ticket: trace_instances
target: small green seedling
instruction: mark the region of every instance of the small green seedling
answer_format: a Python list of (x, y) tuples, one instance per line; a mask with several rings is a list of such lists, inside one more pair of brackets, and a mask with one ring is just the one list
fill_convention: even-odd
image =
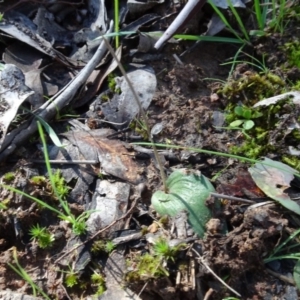
[(245, 132), (252, 129), (255, 125), (254, 121), (252, 119), (258, 118), (262, 116), (263, 114), (259, 112), (255, 111), (252, 110), (246, 107), (240, 106), (236, 106), (234, 110), (234, 114), (238, 117), (240, 117), (240, 118), (230, 123), (228, 127), (223, 128), (228, 129), (241, 130), (243, 134), (249, 138), (251, 137)]
[(167, 260), (175, 261), (175, 257), (179, 250), (186, 246), (183, 244), (177, 245), (179, 246), (173, 247), (169, 246), (168, 242), (166, 239), (160, 238), (162, 239), (157, 240), (154, 245), (153, 248), (155, 255), (162, 257)]
[(1, 201), (0, 204), (0, 210), (4, 210), (8, 209), (8, 206), (10, 202), (10, 199), (5, 199)]
[(72, 118), (77, 118), (81, 116), (77, 114), (76, 113), (72, 108), (67, 107), (67, 108), (62, 111), (64, 112), (62, 112), (57, 109), (57, 113), (55, 117), (56, 120), (60, 120)]
[(234, 113), (238, 116), (242, 118), (234, 121), (229, 124), (229, 127), (238, 127), (242, 126), (244, 130), (248, 130), (252, 129), (255, 125), (254, 121), (251, 119), (256, 118), (263, 116), (262, 115), (262, 113), (258, 112), (254, 112), (250, 109), (242, 106), (236, 106), (234, 110)]
[(33, 226), (30, 230), (29, 234), (32, 236), (31, 240), (37, 241), (39, 247), (45, 249), (43, 248), (47, 248), (51, 247), (55, 239), (53, 234), (49, 233), (45, 227), (43, 227), (41, 228), (38, 224), (35, 226)]
[(69, 265), (69, 270), (67, 271), (59, 271), (66, 274), (65, 277), (64, 281), (67, 287), (71, 287), (70, 288), (78, 284), (78, 273), (73, 270), (72, 269)]
[(78, 275), (75, 273), (68, 273), (65, 278), (65, 282), (67, 287), (72, 287), (78, 283)]
[(119, 88), (117, 88), (117, 84), (115, 80), (116, 75), (114, 73), (110, 73), (108, 76), (108, 86), (111, 91), (118, 94), (121, 94), (121, 89)]
[(68, 194), (70, 189), (67, 185), (67, 184), (64, 179), (62, 175), (60, 170), (56, 170), (58, 171), (53, 174), (54, 175), (53, 177), (55, 185), (57, 192), (62, 199), (65, 200), (65, 199)]
[(142, 119), (135, 118), (129, 125), (130, 129), (134, 130), (135, 132), (141, 136), (144, 140), (148, 140), (149, 137), (148, 136), (147, 127), (145, 123)]
[(115, 249), (116, 245), (111, 241), (107, 241), (105, 245), (105, 251), (108, 253), (110, 253)]
[(105, 285), (105, 281), (104, 277), (100, 274), (96, 272), (94, 272), (91, 276), (92, 285), (93, 284), (97, 286), (96, 296), (100, 296), (104, 293), (106, 289)]

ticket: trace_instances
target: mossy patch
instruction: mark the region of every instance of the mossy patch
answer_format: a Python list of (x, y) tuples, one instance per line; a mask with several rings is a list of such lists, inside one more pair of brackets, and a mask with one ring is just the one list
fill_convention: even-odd
[(121, 89), (117, 87), (115, 79), (116, 75), (113, 73), (112, 73), (108, 75), (108, 86), (111, 91), (118, 94), (121, 94)]
[(271, 73), (260, 74), (254, 71), (248, 72), (236, 80), (232, 79), (226, 84), (220, 92), (228, 101), (227, 107), (225, 108), (227, 125), (234, 124), (241, 119), (241, 115), (236, 113), (238, 105), (249, 114), (249, 118), (244, 118), (243, 121), (253, 120), (254, 125), (249, 129), (237, 126), (236, 128), (224, 127), (227, 129), (238, 129), (241, 133), (238, 142), (230, 147), (230, 152), (233, 154), (245, 156), (245, 157), (255, 159), (268, 154), (276, 153), (278, 155), (286, 153), (286, 144), (284, 141), (288, 138), (290, 143), (300, 139), (300, 134), (299, 130), (294, 130), (287, 135), (287, 126), (284, 120), (284, 115), (290, 115), (296, 112), (295, 105), (288, 99), (282, 100), (273, 105), (265, 107), (253, 108), (253, 105), (262, 99), (281, 94), (291, 89), (282, 78)]
[(295, 41), (286, 43), (282, 48), (282, 49), (286, 54), (288, 61), (289, 65), (292, 66), (298, 66), (296, 67), (300, 68), (300, 44), (299, 40), (297, 40)]
[(283, 155), (282, 158), (282, 162), (286, 163), (287, 164), (292, 167), (298, 171), (300, 171), (300, 159), (298, 157), (289, 155)]
[[(169, 276), (169, 274), (167, 270), (163, 267), (161, 257), (157, 256), (153, 256), (147, 253), (143, 255), (137, 255), (134, 259), (127, 262), (130, 268), (133, 268), (133, 270), (127, 273), (125, 279), (129, 282), (133, 282), (143, 280), (148, 280), (152, 278), (158, 278), (164, 276)], [(135, 266), (134, 268), (132, 267)]]
[(244, 73), (240, 78), (236, 79), (229, 80), (219, 92), (221, 94), (228, 99), (229, 99), (231, 104), (241, 101), (245, 104), (251, 106), (263, 99), (269, 97), (280, 94), (284, 91), (285, 83), (283, 79), (276, 75), (271, 73), (261, 74), (253, 71), (249, 71)]
[(3, 180), (3, 181), (9, 183), (7, 182), (12, 182), (15, 178), (15, 174), (13, 172), (9, 172), (5, 174), (4, 173)]

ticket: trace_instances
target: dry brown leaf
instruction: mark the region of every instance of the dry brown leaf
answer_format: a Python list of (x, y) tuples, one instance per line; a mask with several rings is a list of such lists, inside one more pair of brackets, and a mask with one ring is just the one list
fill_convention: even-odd
[(69, 133), (63, 135), (71, 142), (78, 147), (83, 156), (88, 160), (99, 160), (104, 171), (114, 176), (135, 184), (141, 182), (142, 176), (140, 175), (142, 171), (134, 159), (134, 152), (129, 152), (121, 141), (109, 139), (105, 137), (109, 134), (107, 129), (95, 129), (97, 130), (85, 131), (76, 131)]

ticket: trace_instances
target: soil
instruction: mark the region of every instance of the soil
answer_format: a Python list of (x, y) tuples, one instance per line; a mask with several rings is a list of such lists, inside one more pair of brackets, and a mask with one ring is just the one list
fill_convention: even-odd
[[(99, 163), (76, 166), (52, 165), (53, 171), (60, 170), (68, 183), (69, 191), (66, 199), (73, 214), (78, 217), (85, 210), (92, 209), (99, 182), (106, 181), (111, 185), (121, 184), (116, 193), (118, 202), (114, 220), (92, 220), (95, 229), (78, 237), (73, 234), (70, 224), (58, 218), (56, 214), (18, 193), (1, 188), (1, 201), (5, 206), (0, 212), (0, 290), (34, 296), (31, 282), (15, 272), (10, 265), (17, 266), (17, 262), (39, 288), (51, 299), (113, 299), (129, 297), (139, 299), (210, 299), (298, 299), (299, 294), (293, 275), (295, 260), (289, 259), (264, 262), (274, 249), (299, 228), (299, 216), (270, 200), (254, 183), (248, 171), (250, 164), (236, 159), (181, 149), (164, 149), (159, 153), (168, 176), (175, 169), (186, 168), (199, 171), (211, 180), (218, 193), (242, 198), (264, 204), (259, 206), (223, 199), (220, 210), (216, 210), (208, 224), (205, 237), (200, 239), (194, 234), (187, 233), (185, 237), (180, 237), (175, 229), (178, 224), (174, 218), (161, 219), (151, 205), (151, 195), (162, 187), (162, 181), (151, 147), (135, 148), (130, 143), (136, 141), (147, 141), (147, 135), (137, 122), (128, 135), (119, 132), (113, 139), (104, 140), (100, 150), (117, 158), (120, 153), (133, 158), (126, 167), (132, 174), (128, 177), (108, 171)], [(160, 53), (160, 57), (143, 63), (153, 68), (157, 81), (157, 86), (147, 113), (150, 128), (160, 123), (163, 129), (153, 137), (157, 143), (197, 148), (225, 153), (230, 153), (232, 146), (240, 147), (246, 139), (242, 130), (228, 130), (224, 114), (233, 105), (256, 102), (262, 99), (248, 99), (251, 93), (247, 90), (234, 93), (230, 96), (222, 91), (223, 86), (243, 79), (247, 80), (253, 75), (262, 76), (245, 55), (242, 59), (246, 61), (235, 66), (233, 75), (229, 76), (231, 65), (221, 65), (232, 58), (240, 47), (229, 43), (201, 43), (177, 62), (173, 55), (179, 55), (192, 46), (193, 42), (182, 41), (177, 44), (167, 44)], [(0, 174), (3, 183), (43, 200), (57, 209), (63, 210), (49, 182), (46, 168), (43, 163), (31, 162), (32, 158), (43, 159), (40, 139), (37, 133), (30, 140), (2, 162)], [(289, 92), (299, 78), (300, 68), (287, 62), (287, 53), (283, 51), (282, 45), (293, 40), (293, 26), (298, 25), (296, 17), (287, 27), (284, 36), (271, 33), (264, 37), (253, 40), (254, 47), (244, 48), (248, 53), (258, 59), (262, 59), (262, 53), (267, 53), (265, 60), (269, 72), (281, 78)], [(91, 103), (100, 99), (94, 97), (91, 101), (73, 110), (80, 115), (79, 122), (90, 125), (87, 132), (73, 136), (81, 152), (80, 140), (88, 144), (88, 151), (100, 146), (99, 137), (93, 133), (101, 127), (111, 131), (111, 126), (98, 120), (105, 120), (101, 109), (89, 113)], [(153, 238), (162, 237), (170, 241), (181, 240), (185, 245), (170, 259), (161, 259), (152, 272), (136, 275), (140, 256), (149, 253), (153, 255)], [(279, 161), (289, 146), (297, 146), (297, 139), (274, 128), (272, 132), (273, 141), (278, 142), (278, 147), (259, 154)], [(32, 239), (29, 232), (37, 223), (55, 237), (51, 247), (40, 248), (36, 239)], [(52, 120), (50, 124), (57, 133), (63, 133), (69, 124), (67, 118)], [(113, 240), (117, 245), (112, 252), (100, 247), (95, 252), (95, 242)], [(106, 293), (100, 295), (99, 290), (100, 283), (91, 281), (91, 276), (96, 273), (104, 277)], [(121, 61), (126, 66), (133, 61), (129, 53), (131, 42), (127, 41)], [(291, 118), (297, 118), (287, 104), (283, 110)], [(77, 277), (73, 283), (66, 281), (72, 270)], [(32, 176), (45, 176), (40, 183), (33, 182)], [(217, 199), (212, 197), (206, 200), (210, 208)], [(215, 274), (238, 294), (233, 292), (216, 278)], [(167, 4), (152, 11), (163, 13)], [(113, 190), (105, 190), (101, 196), (108, 197)], [(293, 248), (286, 250), (295, 253), (299, 247), (295, 243)], [(299, 188), (296, 182), (292, 195), (299, 193)], [(6, 174), (12, 172), (14, 177), (8, 181)], [(108, 89), (104, 84), (97, 95)], [(70, 140), (71, 132), (61, 136)], [(72, 246), (81, 244), (79, 248), (72, 252)], [(59, 159), (50, 150), (50, 158)], [(42, 299), (47, 299), (37, 291), (38, 296)], [(204, 22), (202, 18), (199, 24), (202, 29)], [(47, 144), (53, 145), (48, 137)], [(282, 129), (287, 130), (282, 122)]]

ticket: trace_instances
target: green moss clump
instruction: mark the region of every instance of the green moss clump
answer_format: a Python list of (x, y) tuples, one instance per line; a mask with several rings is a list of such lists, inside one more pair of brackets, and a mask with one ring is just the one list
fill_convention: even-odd
[(8, 207), (10, 203), (10, 199), (5, 199), (1, 201), (0, 202), (0, 210), (4, 210), (8, 209)]
[(247, 105), (252, 106), (260, 100), (264, 98), (271, 97), (279, 94), (284, 91), (285, 82), (278, 76), (274, 74), (270, 73), (263, 74), (259, 74), (255, 72), (248, 72), (247, 74), (236, 80), (231, 80), (219, 91), (223, 96), (230, 100), (231, 104), (236, 103), (242, 99), (247, 99)]
[[(254, 159), (270, 153), (285, 153), (283, 140), (287, 138), (296, 141), (300, 141), (300, 131), (295, 130), (290, 134), (287, 137), (285, 127), (279, 124), (285, 124), (281, 117), (285, 114), (293, 114), (297, 117), (296, 111), (294, 105), (288, 98), (277, 102), (276, 104), (265, 107), (261, 107), (254, 109), (252, 106), (262, 99), (278, 95), (295, 88), (289, 85), (279, 76), (271, 72), (266, 72), (262, 74), (252, 71), (247, 71), (236, 79), (230, 79), (219, 92), (224, 98), (229, 101), (225, 109), (226, 115), (227, 129), (233, 129), (238, 130), (243, 134), (239, 136), (245, 140), (238, 145), (234, 145), (229, 148), (232, 154), (244, 156)], [(242, 113), (237, 114), (237, 107), (245, 113), (245, 117)], [(243, 126), (250, 120), (252, 126)], [(300, 60), (300, 48), (299, 50), (299, 62)], [(298, 83), (300, 89), (300, 79)]]
[(267, 144), (263, 143), (262, 144), (258, 143), (257, 139), (254, 138), (249, 140), (248, 139), (238, 146), (231, 146), (230, 149), (230, 153), (234, 154), (235, 155), (241, 155), (247, 157), (247, 158), (256, 159), (272, 150), (273, 147)]
[(97, 290), (96, 292), (96, 296), (100, 296), (104, 293), (106, 289), (105, 282), (105, 278), (100, 274), (95, 272), (95, 273), (92, 274), (91, 277), (92, 284), (96, 286)]
[(92, 253), (96, 254), (103, 253), (110, 253), (114, 250), (116, 246), (115, 245), (112, 241), (108, 240), (106, 241), (102, 240), (98, 240), (94, 242), (91, 248)]
[(40, 186), (44, 184), (46, 181), (47, 180), (45, 176), (41, 176), (37, 175), (39, 176), (33, 176), (30, 180), (30, 181), (32, 184)]
[(300, 140), (300, 131), (298, 130), (293, 130), (291, 134), (294, 139), (298, 141)]
[(292, 89), (295, 90), (300, 90), (300, 80), (296, 81), (297, 82), (293, 85)]
[(62, 199), (65, 199), (67, 196), (70, 190), (70, 189), (65, 181), (64, 176), (63, 178), (62, 174), (60, 170), (57, 170), (54, 174), (53, 178), (54, 180), (55, 187), (58, 194)]
[(108, 75), (108, 86), (111, 91), (118, 94), (121, 94), (121, 89), (116, 87), (116, 83), (115, 79), (116, 75), (113, 73), (112, 73)]
[(106, 102), (110, 100), (110, 98), (107, 94), (103, 94), (102, 96), (101, 94), (101, 100), (104, 102)]
[(287, 164), (298, 171), (300, 171), (300, 159), (295, 156), (287, 155), (283, 155), (282, 158), (282, 162), (286, 163)]
[(157, 256), (153, 256), (147, 253), (143, 255), (137, 255), (134, 259), (134, 261), (131, 261), (127, 263), (130, 264), (135, 265), (135, 269), (131, 271), (126, 274), (125, 280), (129, 282), (133, 282), (141, 280), (147, 280), (151, 278), (158, 278), (164, 276), (169, 276), (169, 274), (165, 268), (162, 265), (161, 257)]
[(12, 182), (15, 178), (15, 174), (13, 172), (9, 172), (5, 174), (4, 173), (3, 180), (6, 182)]
[(103, 240), (96, 240), (98, 241), (94, 241), (91, 248), (91, 252), (95, 254), (102, 253), (100, 252), (104, 252), (105, 246), (105, 241)]
[(300, 67), (300, 44), (299, 40), (298, 40), (291, 42), (287, 43), (283, 46), (283, 50), (284, 50), (287, 56), (288, 62), (290, 66), (295, 66)]

